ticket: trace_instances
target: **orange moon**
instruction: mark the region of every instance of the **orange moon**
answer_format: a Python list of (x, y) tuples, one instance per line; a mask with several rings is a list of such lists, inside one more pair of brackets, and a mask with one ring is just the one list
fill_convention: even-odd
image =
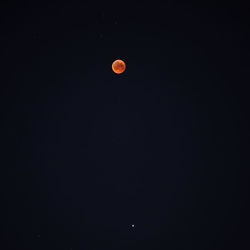
[(112, 69), (116, 74), (120, 74), (124, 72), (126, 68), (126, 66), (125, 62), (119, 59), (117, 60), (115, 60), (112, 65)]

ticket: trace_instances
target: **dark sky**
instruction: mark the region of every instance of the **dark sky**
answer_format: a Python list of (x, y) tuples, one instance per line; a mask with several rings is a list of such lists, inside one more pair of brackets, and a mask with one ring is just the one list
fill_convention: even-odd
[[(81, 1), (61, 1), (49, 3), (34, 1), (7, 2), (1, 5), (1, 53), (0, 104), (1, 110), (0, 207), (1, 249), (50, 250), (133, 250), (190, 249), (195, 250), (250, 249), (249, 232), (249, 148), (250, 134), (249, 103), (250, 29), (248, 16), (249, 8), (239, 3), (172, 1), (159, 5), (155, 2), (141, 4), (121, 2), (115, 4)], [(122, 75), (116, 75), (111, 68), (112, 62), (117, 59), (123, 59), (128, 67)]]

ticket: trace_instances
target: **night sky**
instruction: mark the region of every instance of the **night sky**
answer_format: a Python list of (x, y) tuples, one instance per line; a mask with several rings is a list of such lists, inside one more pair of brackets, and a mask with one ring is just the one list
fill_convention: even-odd
[[(1, 45), (0, 108), (1, 112), (0, 135), (1, 146), (0, 167), (0, 249), (37, 250), (184, 250), (246, 250), (250, 249), (249, 203), (250, 149), (249, 87), (250, 81), (250, 35), (249, 8), (237, 1), (224, 3), (179, 1), (167, 1), (159, 6), (155, 1), (131, 4), (124, 2), (113, 4), (83, 1), (17, 2), (6, 1), (1, 7), (0, 14), (1, 31), (0, 36)], [(111, 66), (115, 59), (122, 59), (127, 64), (125, 72), (118, 75), (113, 72)]]

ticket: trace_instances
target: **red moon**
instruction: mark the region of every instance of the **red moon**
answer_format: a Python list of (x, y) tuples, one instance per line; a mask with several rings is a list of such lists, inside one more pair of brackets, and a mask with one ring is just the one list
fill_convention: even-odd
[(126, 66), (125, 62), (119, 59), (117, 60), (115, 60), (112, 65), (112, 69), (116, 74), (120, 74), (124, 72), (126, 68)]

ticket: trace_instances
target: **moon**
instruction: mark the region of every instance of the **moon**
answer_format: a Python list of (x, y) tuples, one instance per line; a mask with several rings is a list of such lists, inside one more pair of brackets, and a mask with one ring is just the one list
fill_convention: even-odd
[(115, 74), (120, 74), (124, 72), (126, 68), (126, 65), (124, 61), (119, 59), (117, 60), (115, 60), (112, 64), (112, 68), (113, 72), (117, 73)]

